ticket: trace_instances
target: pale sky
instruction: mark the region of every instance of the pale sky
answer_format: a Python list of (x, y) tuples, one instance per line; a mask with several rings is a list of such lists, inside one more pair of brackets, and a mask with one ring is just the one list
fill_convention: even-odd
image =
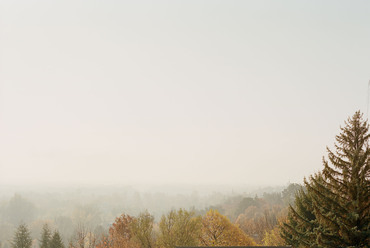
[(303, 178), (321, 169), (326, 146), (333, 147), (334, 139), (345, 119), (358, 110), (364, 111), (366, 117), (368, 83), (370, 79), (370, 1), (286, 1), (173, 1), (64, 0), (60, 1), (0, 0), (0, 184), (39, 183), (174, 183), (285, 184), (289, 182), (302, 182)]

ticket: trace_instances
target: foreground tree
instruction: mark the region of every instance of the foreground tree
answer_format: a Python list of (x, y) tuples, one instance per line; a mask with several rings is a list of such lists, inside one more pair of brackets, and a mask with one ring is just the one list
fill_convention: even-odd
[[(316, 174), (304, 182), (307, 190), (305, 201), (300, 200), (297, 202), (303, 204), (307, 212), (299, 211), (299, 204), (295, 209), (291, 208), (290, 215), (294, 217), (286, 224), (284, 230), (288, 233), (282, 236), (286, 239), (288, 244), (305, 247), (326, 247), (330, 248), (345, 247), (367, 247), (370, 242), (370, 170), (369, 127), (367, 121), (364, 121), (360, 112), (356, 112), (353, 117), (348, 119), (341, 131), (343, 131), (336, 137), (335, 152), (327, 148), (328, 156), (328, 160), (323, 160), (324, 168), (321, 173)], [(311, 215), (311, 218), (304, 218)], [(298, 244), (292, 244), (293, 241)], [(313, 243), (307, 244), (308, 241)], [(302, 242), (298, 242), (301, 238)]]
[(218, 211), (210, 209), (202, 219), (202, 226), (201, 231), (200, 242), (202, 246), (250, 246), (257, 244), (248, 236), (237, 226), (231, 223), (228, 218), (222, 215)]
[(51, 232), (49, 228), (48, 224), (44, 224), (40, 240), (39, 239), (40, 244), (39, 247), (42, 248), (49, 248), (49, 244), (51, 240), (52, 236), (51, 238)]
[(131, 232), (133, 236), (133, 240), (140, 245), (141, 248), (152, 248), (154, 245), (154, 237), (153, 230), (154, 218), (148, 211), (144, 211), (146, 212), (140, 213), (138, 217), (133, 219), (133, 220), (129, 227)]
[(172, 248), (178, 246), (198, 246), (198, 239), (200, 235), (201, 227), (201, 217), (196, 217), (194, 211), (188, 211), (181, 209), (177, 210), (179, 211), (171, 210), (167, 215), (163, 215), (159, 224), (160, 233), (158, 239), (157, 243), (159, 247), (164, 248)]
[(312, 199), (308, 193), (301, 189), (296, 196), (295, 203), (295, 207), (290, 206), (287, 221), (281, 224), (281, 236), (286, 242), (294, 247), (305, 248), (314, 248), (318, 247), (316, 243), (316, 234), (314, 230), (318, 227), (318, 223), (313, 211)]
[(25, 224), (20, 224), (15, 233), (14, 237), (11, 243), (12, 248), (31, 248), (32, 244), (32, 239), (30, 235), (30, 232)]
[(64, 248), (64, 245), (60, 235), (58, 231), (55, 231), (50, 242), (49, 248)]
[(116, 248), (117, 248), (140, 247), (137, 243), (132, 240), (133, 234), (131, 228), (131, 226), (134, 220), (134, 217), (130, 217), (132, 216), (126, 214), (122, 214), (120, 217), (116, 218), (116, 219), (112, 226), (109, 230), (109, 237), (103, 241), (105, 245), (109, 245), (109, 247)]

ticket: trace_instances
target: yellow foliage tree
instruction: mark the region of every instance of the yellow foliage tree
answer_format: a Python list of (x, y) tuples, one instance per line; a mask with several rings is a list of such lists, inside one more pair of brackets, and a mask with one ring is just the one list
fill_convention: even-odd
[(148, 211), (144, 211), (146, 212), (140, 213), (138, 217), (133, 219), (132, 223), (130, 225), (130, 230), (132, 234), (133, 238), (132, 241), (136, 241), (137, 245), (138, 243), (141, 248), (150, 248), (154, 247), (154, 237), (153, 230), (154, 218)]
[(284, 239), (280, 236), (280, 228), (281, 227), (277, 226), (273, 229), (265, 232), (265, 235), (263, 239), (263, 244), (266, 246), (282, 246), (286, 245), (286, 243)]
[(202, 219), (202, 226), (201, 230), (200, 243), (205, 246), (252, 246), (257, 244), (248, 236), (236, 225), (231, 223), (228, 218), (222, 215), (218, 211), (210, 209)]
[(182, 209), (177, 210), (179, 211), (171, 210), (167, 215), (163, 215), (159, 224), (160, 233), (157, 242), (158, 247), (163, 248), (173, 248), (177, 246), (198, 246), (198, 238), (200, 234), (201, 221), (200, 217), (196, 217), (193, 211), (190, 212)]

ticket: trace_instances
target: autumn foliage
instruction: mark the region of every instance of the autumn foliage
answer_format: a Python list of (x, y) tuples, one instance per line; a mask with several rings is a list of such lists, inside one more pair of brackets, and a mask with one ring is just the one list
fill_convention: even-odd
[(138, 243), (134, 240), (132, 239), (133, 235), (131, 228), (132, 223), (134, 222), (134, 218), (126, 214), (122, 214), (121, 216), (116, 218), (115, 222), (112, 225), (109, 230), (109, 236), (107, 237), (103, 237), (101, 241), (97, 246), (97, 248), (138, 248), (140, 247)]
[(202, 219), (202, 230), (200, 238), (200, 241), (203, 246), (250, 246), (257, 244), (248, 236), (236, 225), (231, 223), (227, 217), (223, 216), (218, 211), (210, 209), (207, 213)]
[(199, 243), (199, 239), (201, 232), (201, 217), (196, 217), (194, 211), (188, 211), (181, 209), (177, 211), (173, 210), (166, 215), (162, 216), (159, 226), (160, 233), (157, 242), (157, 246), (163, 248), (171, 248), (177, 246), (197, 246)]
[(154, 219), (148, 212), (144, 212), (137, 217), (133, 217), (123, 214), (115, 220), (109, 230), (109, 235), (102, 238), (100, 243), (95, 248), (173, 248), (177, 246), (251, 246), (257, 244), (235, 224), (231, 223), (227, 217), (222, 215), (217, 210), (210, 210), (203, 216), (196, 216), (194, 212), (181, 209), (177, 211), (174, 210), (163, 216), (159, 224), (156, 236), (153, 232)]

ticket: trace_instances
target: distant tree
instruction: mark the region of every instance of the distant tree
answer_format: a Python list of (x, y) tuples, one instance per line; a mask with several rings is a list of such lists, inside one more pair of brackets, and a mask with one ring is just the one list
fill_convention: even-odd
[(239, 215), (236, 222), (243, 231), (248, 235), (254, 239), (257, 244), (263, 244), (263, 239), (266, 232), (270, 232), (278, 223), (278, 219), (281, 214), (282, 210), (282, 206), (276, 205), (271, 205), (267, 203), (258, 207), (255, 206), (251, 206), (246, 209), (243, 214)]
[(138, 244), (139, 243), (141, 248), (151, 248), (154, 246), (153, 227), (154, 222), (154, 218), (148, 211), (144, 211), (146, 212), (140, 213), (138, 217), (133, 219), (132, 223), (130, 225), (130, 229), (132, 233), (134, 240), (136, 240)]
[(271, 205), (282, 205), (283, 203), (282, 195), (281, 192), (273, 192), (269, 193), (265, 192), (263, 194), (263, 199)]
[[(329, 161), (323, 159), (324, 168), (321, 173), (318, 173), (305, 180), (305, 186), (308, 192), (297, 201), (304, 207), (301, 211), (298, 204), (295, 209), (291, 207), (290, 216), (292, 217), (284, 227), (286, 232), (283, 236), (289, 245), (297, 241), (299, 246), (308, 247), (325, 247), (329, 248), (346, 247), (367, 247), (370, 243), (370, 153), (369, 142), (370, 136), (368, 123), (362, 119), (362, 113), (356, 112), (345, 124), (341, 129), (341, 133), (336, 137), (335, 152), (327, 149)], [(306, 241), (309, 236), (312, 243), (306, 244)], [(300, 238), (303, 242), (299, 243)]]
[(262, 203), (261, 202), (258, 198), (246, 197), (244, 197), (240, 202), (238, 205), (236, 212), (236, 214), (237, 216), (243, 213), (248, 208), (252, 206), (259, 207), (260, 207)]
[(73, 226), (73, 222), (71, 218), (66, 216), (59, 216), (54, 219), (54, 224), (62, 237), (72, 237), (74, 234), (75, 229), (71, 228)]
[(295, 197), (297, 193), (302, 187), (302, 185), (295, 183), (290, 183), (287, 188), (285, 188), (282, 192), (282, 199), (285, 205), (287, 206), (293, 204), (294, 204), (295, 198)]
[(78, 223), (75, 229), (74, 236), (74, 242), (72, 242), (74, 248), (85, 248), (86, 246), (88, 234), (88, 229), (85, 224), (81, 223)]
[(225, 216), (221, 215), (218, 211), (214, 210), (209, 210), (206, 214), (202, 219), (202, 224), (200, 240), (201, 245), (206, 246), (247, 246), (256, 245), (252, 238), (248, 236), (237, 226), (231, 223)]
[(95, 248), (98, 243), (96, 236), (85, 223), (78, 223), (75, 229), (74, 234), (70, 243), (69, 242), (69, 246), (71, 246), (74, 248)]
[(58, 231), (55, 231), (50, 242), (50, 243), (49, 247), (52, 248), (63, 248), (65, 247), (62, 240), (60, 235)]
[(198, 240), (201, 233), (201, 217), (196, 217), (194, 211), (188, 211), (181, 209), (177, 210), (179, 211), (171, 210), (167, 215), (163, 215), (159, 224), (160, 233), (157, 242), (158, 246), (162, 248), (172, 248), (178, 246), (197, 246), (199, 242)]
[(14, 237), (11, 243), (11, 247), (14, 248), (31, 248), (32, 244), (32, 239), (30, 235), (30, 232), (25, 224), (20, 224), (15, 232)]
[(82, 205), (76, 206), (72, 213), (72, 217), (75, 222), (78, 223), (83, 223), (86, 227), (90, 228), (96, 226), (100, 223), (101, 223), (101, 214), (97, 207), (93, 204), (90, 204), (86, 205)]
[(10, 200), (4, 211), (4, 219), (9, 222), (15, 225), (17, 225), (20, 223), (28, 223), (33, 220), (36, 214), (36, 208), (33, 203), (25, 199), (20, 195), (19, 194), (15, 194)]

